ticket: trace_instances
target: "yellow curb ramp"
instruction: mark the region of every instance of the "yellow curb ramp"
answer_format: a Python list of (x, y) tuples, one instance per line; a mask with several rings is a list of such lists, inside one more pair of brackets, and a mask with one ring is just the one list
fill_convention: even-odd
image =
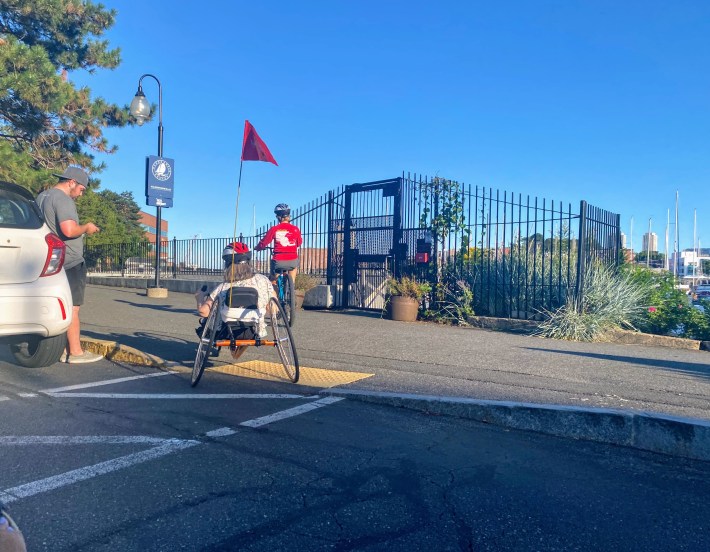
[[(83, 348), (92, 352), (103, 355), (106, 359), (142, 366), (147, 366), (164, 369), (168, 368), (181, 372), (190, 372), (192, 367), (185, 367), (178, 363), (165, 360), (161, 358), (118, 343), (114, 341), (82, 338), (81, 342)], [(238, 363), (224, 363), (208, 367), (205, 373), (214, 372), (241, 377), (270, 381), (291, 383), (285, 374), (282, 364), (259, 360), (252, 360)], [(367, 373), (330, 370), (301, 366), (299, 380), (296, 385), (326, 389), (352, 383), (375, 375), (371, 373)]]
[[(214, 372), (242, 377), (270, 381), (287, 382), (291, 381), (286, 377), (284, 369), (281, 363), (277, 363), (259, 360), (252, 360), (243, 362), (210, 367), (206, 369), (205, 373)], [(323, 369), (301, 366), (299, 380), (296, 385), (321, 388), (330, 388), (355, 382), (373, 376), (374, 374)]]
[(83, 348), (97, 354), (101, 354), (107, 359), (121, 362), (125, 362), (136, 365), (164, 368), (167, 366), (166, 361), (159, 357), (145, 353), (134, 348), (122, 345), (114, 341), (82, 338), (81, 343)]

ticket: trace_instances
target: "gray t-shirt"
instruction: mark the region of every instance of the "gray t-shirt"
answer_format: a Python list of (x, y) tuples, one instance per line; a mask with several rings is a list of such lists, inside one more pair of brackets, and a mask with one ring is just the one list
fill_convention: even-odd
[(75, 203), (68, 195), (61, 190), (56, 188), (52, 188), (39, 194), (37, 198), (37, 202), (44, 215), (45, 220), (51, 231), (58, 235), (64, 242), (66, 246), (66, 252), (64, 265), (65, 269), (69, 269), (80, 264), (84, 261), (83, 254), (83, 234), (75, 238), (69, 238), (61, 232), (60, 223), (68, 220), (72, 220), (79, 224), (78, 214)]

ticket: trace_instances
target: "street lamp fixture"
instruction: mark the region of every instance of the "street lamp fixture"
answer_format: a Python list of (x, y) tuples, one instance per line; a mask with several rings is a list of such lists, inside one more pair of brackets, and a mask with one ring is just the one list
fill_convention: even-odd
[[(151, 108), (150, 104), (146, 98), (142, 88), (142, 82), (145, 77), (150, 77), (155, 80), (158, 86), (159, 97), (158, 144), (158, 157), (163, 157), (163, 135), (162, 112), (162, 86), (158, 78), (151, 74), (145, 74), (140, 77), (137, 91), (130, 105), (130, 113), (136, 118), (138, 125), (143, 125), (151, 114)], [(156, 218), (156, 239), (155, 246), (156, 250), (155, 269), (155, 279), (154, 286), (157, 290), (160, 286), (160, 269), (162, 240), (161, 223), (161, 208), (159, 205), (155, 207), (157, 211)]]
[(130, 112), (137, 120), (138, 125), (142, 126), (150, 115), (151, 110), (149, 102), (147, 101), (141, 85), (139, 84), (137, 92), (130, 105)]

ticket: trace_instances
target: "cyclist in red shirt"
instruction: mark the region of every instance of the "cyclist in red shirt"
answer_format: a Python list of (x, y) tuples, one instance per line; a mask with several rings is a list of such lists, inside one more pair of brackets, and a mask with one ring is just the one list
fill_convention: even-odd
[(287, 204), (280, 203), (275, 207), (274, 212), (279, 222), (268, 230), (266, 234), (253, 249), (258, 250), (263, 250), (273, 242), (273, 251), (271, 259), (271, 276), (274, 280), (276, 269), (287, 269), (294, 282), (299, 264), (298, 249), (302, 243), (302, 238), (300, 230), (298, 227), (290, 223), (290, 208)]

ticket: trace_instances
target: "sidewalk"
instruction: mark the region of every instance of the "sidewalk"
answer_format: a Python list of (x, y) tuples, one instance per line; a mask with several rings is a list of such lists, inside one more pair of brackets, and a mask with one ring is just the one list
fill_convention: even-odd
[[(473, 418), (497, 424), (570, 437), (603, 441), (710, 461), (710, 352), (634, 345), (574, 343), (485, 330), (383, 320), (376, 314), (358, 312), (300, 311), (293, 331), (301, 366), (335, 370), (366, 372), (375, 376), (319, 392)], [(191, 366), (195, 355), (197, 318), (192, 294), (170, 292), (168, 299), (149, 299), (143, 290), (92, 285), (87, 288), (87, 302), (82, 308), (82, 337), (108, 340), (170, 362)]]

